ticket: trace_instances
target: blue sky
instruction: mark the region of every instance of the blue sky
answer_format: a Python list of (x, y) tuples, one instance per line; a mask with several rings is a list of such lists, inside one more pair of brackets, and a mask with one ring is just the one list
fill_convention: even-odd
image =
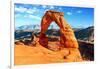
[[(40, 25), (41, 23), (42, 16), (44, 15), (47, 10), (54, 10), (62, 12), (64, 12), (64, 17), (69, 24), (73, 27), (86, 27), (93, 26), (94, 20), (94, 9), (92, 8), (78, 7), (64, 6), (60, 6), (46, 5), (40, 5), (26, 4), (22, 4), (16, 3), (15, 6), (14, 10), (16, 11), (14, 11), (15, 17), (15, 27), (18, 27), (24, 25), (38, 25), (36, 24)], [(54, 26), (54, 28), (58, 28), (58, 26), (53, 22), (54, 23), (50, 24)]]

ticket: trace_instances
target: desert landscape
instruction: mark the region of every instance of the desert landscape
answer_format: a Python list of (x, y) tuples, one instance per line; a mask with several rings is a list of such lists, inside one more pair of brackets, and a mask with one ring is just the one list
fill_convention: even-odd
[[(92, 23), (93, 21), (93, 9), (91, 8), (70, 7), (60, 6), (50, 6), (48, 5), (46, 6), (26, 4), (25, 5), (21, 4), (15, 4), (15, 28), (14, 45), (14, 64), (17, 65), (22, 65), (39, 64), (58, 63), (64, 63), (75, 62), (94, 61), (94, 27)], [(81, 26), (84, 24), (84, 25), (82, 28)], [(89, 16), (85, 16), (85, 14), (87, 15)], [(86, 12), (87, 10), (88, 12), (88, 13)], [(41, 12), (38, 11), (40, 10)], [(67, 20), (68, 18), (68, 22)]]
[[(51, 63), (55, 63), (70, 62), (77, 62), (82, 61), (82, 58), (79, 56), (81, 56), (78, 50), (77, 49), (69, 48), (68, 49), (64, 48), (60, 50), (56, 49), (57, 46), (51, 50), (48, 49), (44, 47), (39, 44), (35, 44), (37, 45), (34, 47), (22, 44), (19, 43), (18, 46), (16, 43), (15, 48), (15, 57), (14, 55), (15, 59), (15, 65), (19, 65), (32, 64), (42, 64)], [(54, 46), (59, 44), (57, 42), (54, 42), (50, 43)], [(58, 50), (56, 51), (52, 51), (54, 50)]]
[[(35, 36), (36, 44), (32, 45), (29, 43), (26, 42), (32, 39), (28, 36), (26, 36), (30, 34), (34, 31), (16, 31), (16, 39), (18, 40), (15, 40), (15, 52), (14, 50), (15, 54), (14, 57), (15, 65), (19, 65), (32, 64), (40, 64), (55, 63), (71, 62), (78, 62), (89, 61), (93, 61), (94, 59), (94, 45), (93, 41), (92, 42), (90, 39), (90, 43), (88, 40), (87, 42), (84, 40), (80, 40), (78, 41), (79, 45), (79, 50), (71, 48), (63, 48), (59, 49), (60, 45), (59, 40), (59, 31), (57, 30), (52, 31), (54, 32), (51, 31), (53, 30), (49, 30), (48, 29), (47, 34), (50, 32), (52, 32), (52, 33), (55, 32), (57, 33), (52, 36), (54, 37), (50, 36), (52, 37), (49, 36), (49, 45), (50, 45), (49, 49), (46, 48), (40, 45), (38, 41), (39, 41), (38, 34), (39, 33), (35, 33), (36, 37)], [(90, 36), (85, 37), (88, 39), (90, 37), (92, 37), (92, 40), (93, 40), (93, 37), (92, 35)], [(86, 29), (82, 29), (83, 32), (83, 30), (85, 31), (90, 30), (90, 28)], [(17, 35), (21, 35), (18, 39)], [(79, 30), (81, 31), (80, 29), (75, 32), (75, 33), (79, 31)], [(53, 35), (51, 34), (49, 34), (49, 35)], [(92, 31), (91, 33), (93, 33)], [(26, 34), (27, 33), (29, 34)], [(22, 38), (23, 37), (25, 38)]]

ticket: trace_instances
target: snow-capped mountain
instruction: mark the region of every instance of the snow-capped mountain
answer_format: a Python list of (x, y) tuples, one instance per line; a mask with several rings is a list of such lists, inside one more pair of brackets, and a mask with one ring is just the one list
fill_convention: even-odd
[(15, 30), (29, 30), (40, 29), (40, 26), (38, 25), (22, 25), (24, 26), (16, 27)]

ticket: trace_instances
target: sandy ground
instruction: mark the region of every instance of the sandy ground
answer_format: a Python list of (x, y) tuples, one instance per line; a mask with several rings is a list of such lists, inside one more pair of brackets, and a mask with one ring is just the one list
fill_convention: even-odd
[[(74, 48), (64, 48), (58, 51), (53, 51), (46, 48), (42, 46), (38, 43), (34, 48), (34, 46), (32, 47), (33, 46), (28, 46), (23, 44), (17, 45), (15, 44), (14, 50), (15, 49), (14, 61), (15, 65), (19, 65), (34, 64), (40, 64), (55, 63), (70, 62), (77, 62), (82, 61), (82, 60), (79, 50)], [(55, 45), (57, 43), (53, 42), (52, 41), (51, 45)]]

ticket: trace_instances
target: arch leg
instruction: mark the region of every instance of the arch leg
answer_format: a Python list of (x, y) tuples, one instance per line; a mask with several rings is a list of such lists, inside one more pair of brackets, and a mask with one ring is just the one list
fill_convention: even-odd
[(39, 43), (43, 46), (47, 48), (48, 46), (48, 38), (46, 36), (46, 34), (45, 34), (49, 26), (52, 21), (49, 17), (45, 15), (42, 20), (41, 25), (41, 30), (39, 38)]
[(63, 46), (64, 44), (64, 47), (71, 48), (78, 48), (78, 43), (76, 39), (73, 31), (69, 24), (66, 22), (63, 16), (62, 16), (58, 19), (56, 20), (58, 21), (56, 21), (60, 28), (61, 35), (60, 38), (60, 42)]

